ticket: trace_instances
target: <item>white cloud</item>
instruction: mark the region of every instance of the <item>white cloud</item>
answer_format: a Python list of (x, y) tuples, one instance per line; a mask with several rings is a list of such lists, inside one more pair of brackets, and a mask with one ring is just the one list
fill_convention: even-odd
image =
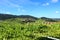
[(0, 13), (7, 14), (14, 14), (8, 11), (1, 11)]
[(6, 14), (13, 14), (10, 12), (6, 12)]
[[(14, 4), (16, 3), (11, 2), (11, 0), (1, 0), (0, 2), (0, 6), (5, 5), (3, 6), (14, 8), (19, 12), (23, 9), (24, 10), (23, 8), (24, 7), (18, 4)], [(9, 12), (4, 12), (9, 14), (11, 13)], [(5, 9), (7, 8), (3, 9), (3, 10), (7, 11)], [(19, 4), (19, 1), (17, 0), (18, 2)], [(15, 0), (13, 0), (13, 1), (14, 1)], [(12, 10), (13, 10), (13, 9), (12, 8)]]
[(59, 13), (59, 11), (54, 12), (57, 13)]
[[(16, 9), (18, 13), (23, 12), (27, 12), (23, 7), (23, 5), (26, 5), (24, 4), (29, 5), (35, 5), (36, 6), (40, 4), (37, 2), (33, 2), (30, 0), (1, 0), (0, 2), (0, 6), (3, 5), (10, 8), (14, 8)], [(10, 14), (10, 12), (6, 12), (8, 14)], [(6, 7), (4, 10), (5, 11)], [(47, 4), (48, 6), (48, 3)], [(12, 10), (13, 10), (14, 9), (12, 9)]]
[[(37, 2), (33, 2), (30, 0), (16, 0), (18, 1), (14, 0), (1, 0), (0, 3), (2, 5), (8, 6), (11, 7), (21, 7), (19, 6), (27, 4), (30, 5), (39, 5), (39, 3)], [(14, 3), (13, 4), (13, 2), (14, 2)]]
[(41, 4), (37, 2), (33, 2), (32, 0), (19, 0), (20, 3), (18, 4), (22, 4), (23, 5), (24, 4), (33, 5), (37, 5)]
[(41, 5), (46, 6), (50, 5), (50, 3), (49, 3), (45, 3)]
[(53, 3), (55, 3), (59, 1), (60, 0), (52, 0)]
[(22, 10), (22, 12), (26, 12), (26, 10)]
[(19, 5), (14, 3), (9, 1), (10, 0), (1, 0), (0, 2), (0, 6), (3, 5), (8, 7), (12, 7), (17, 8), (21, 6)]

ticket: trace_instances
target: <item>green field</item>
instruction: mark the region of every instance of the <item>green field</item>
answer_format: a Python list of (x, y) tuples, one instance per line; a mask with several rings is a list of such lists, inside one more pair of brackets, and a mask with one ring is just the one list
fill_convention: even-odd
[[(40, 19), (35, 21), (36, 22), (29, 22), (25, 23), (21, 21), (24, 19), (16, 18), (13, 20), (14, 19), (9, 19), (2, 21), (0, 21), (0, 40), (42, 40), (42, 37), (48, 37), (47, 36), (51, 37), (60, 38), (60, 23), (58, 22), (47, 22), (43, 20)], [(43, 38), (43, 39), (44, 39), (45, 38)]]

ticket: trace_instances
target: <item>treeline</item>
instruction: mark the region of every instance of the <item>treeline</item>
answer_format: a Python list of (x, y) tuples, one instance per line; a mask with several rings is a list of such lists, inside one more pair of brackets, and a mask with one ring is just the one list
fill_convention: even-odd
[(36, 19), (34, 20), (38, 19), (38, 18), (28, 15), (21, 15), (17, 16), (17, 15), (5, 14), (0, 14), (0, 20), (3, 20), (13, 18), (27, 18)]
[(33, 16), (27, 15), (21, 15), (17, 16), (17, 15), (5, 14), (0, 14), (0, 20), (4, 20), (14, 18), (21, 18), (26, 19), (22, 21), (32, 21), (30, 20), (34, 21), (40, 19), (51, 22), (56, 22), (57, 20), (49, 18), (44, 17), (38, 18)]

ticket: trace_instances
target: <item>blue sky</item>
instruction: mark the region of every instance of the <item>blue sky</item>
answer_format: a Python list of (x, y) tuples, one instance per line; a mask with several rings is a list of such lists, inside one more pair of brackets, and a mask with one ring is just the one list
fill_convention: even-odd
[(37, 17), (43, 17), (56, 18), (60, 18), (60, 0), (0, 0), (0, 13), (7, 14), (20, 15), (31, 15)]

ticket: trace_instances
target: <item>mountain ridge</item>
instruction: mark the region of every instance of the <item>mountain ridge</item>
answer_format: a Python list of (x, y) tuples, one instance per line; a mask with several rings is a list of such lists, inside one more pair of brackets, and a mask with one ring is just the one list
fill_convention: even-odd
[(18, 15), (20, 16), (16, 15), (6, 14), (0, 14), (0, 20), (3, 20), (13, 18), (29, 18), (38, 19), (38, 18), (33, 16), (27, 15)]
[(60, 18), (52, 18), (42, 17), (38, 18), (30, 15), (17, 15), (5, 14), (0, 14), (0, 20), (4, 20), (14, 18), (28, 18), (26, 19), (31, 18), (35, 20), (40, 19), (47, 21), (50, 21), (55, 22), (56, 21), (60, 21)]

